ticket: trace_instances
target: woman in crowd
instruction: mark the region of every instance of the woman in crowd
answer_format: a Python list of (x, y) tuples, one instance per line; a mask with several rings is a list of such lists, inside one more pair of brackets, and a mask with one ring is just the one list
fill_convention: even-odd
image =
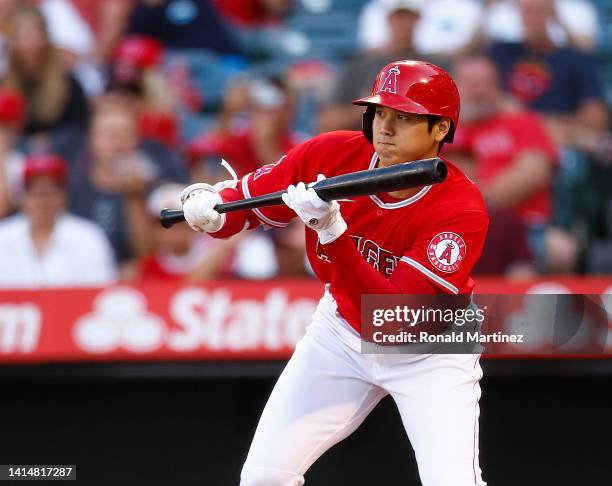
[(19, 92), (28, 100), (24, 129), (25, 136), (42, 135), (51, 136), (61, 129), (81, 128), (86, 125), (88, 117), (87, 102), (81, 87), (70, 71), (66, 68), (59, 50), (50, 42), (44, 18), (38, 9), (30, 5), (25, 4), (18, 7), (13, 15), (9, 38), (9, 55), (7, 71), (3, 79), (3, 85)]

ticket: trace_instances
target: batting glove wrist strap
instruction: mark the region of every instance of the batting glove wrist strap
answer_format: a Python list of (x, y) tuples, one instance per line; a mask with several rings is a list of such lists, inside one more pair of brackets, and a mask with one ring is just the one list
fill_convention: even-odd
[(347, 229), (347, 224), (338, 210), (333, 216), (330, 225), (326, 228), (318, 231), (318, 237), (321, 244), (326, 244), (330, 243), (334, 241), (342, 235)]
[(181, 202), (184, 206), (185, 203), (190, 197), (195, 196), (200, 193), (206, 191), (214, 193), (218, 192), (214, 186), (206, 183), (196, 183), (188, 186), (183, 190), (180, 197), (181, 198)]
[(203, 183), (198, 183), (191, 185), (184, 189), (181, 195), (181, 201), (185, 219), (191, 228), (199, 232), (215, 233), (223, 227), (226, 217), (213, 209), (218, 204), (224, 203), (218, 192), (217, 188), (209, 184)]
[[(340, 213), (340, 208), (338, 202), (334, 201), (330, 202), (326, 202), (319, 197), (313, 188), (307, 188), (302, 181), (295, 186), (291, 185), (287, 188), (287, 192), (282, 196), (284, 203), (295, 212), (306, 225), (317, 232), (321, 243), (328, 243), (336, 239), (346, 230), (347, 226)], [(322, 180), (324, 177), (320, 175), (318, 181)]]

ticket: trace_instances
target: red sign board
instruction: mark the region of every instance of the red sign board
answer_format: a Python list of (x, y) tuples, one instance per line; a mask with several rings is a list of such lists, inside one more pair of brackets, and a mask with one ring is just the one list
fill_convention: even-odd
[[(323, 291), (322, 284), (312, 280), (274, 280), (266, 282), (219, 281), (201, 285), (152, 284), (137, 286), (119, 286), (97, 289), (66, 289), (35, 291), (0, 291), (0, 363), (31, 363), (76, 361), (195, 360), (283, 359), (290, 356), (295, 345), (303, 335)], [(498, 279), (478, 279), (477, 292), (487, 294), (566, 293), (602, 294), (611, 296), (605, 302), (608, 313), (612, 315), (612, 279), (555, 279), (516, 283)]]

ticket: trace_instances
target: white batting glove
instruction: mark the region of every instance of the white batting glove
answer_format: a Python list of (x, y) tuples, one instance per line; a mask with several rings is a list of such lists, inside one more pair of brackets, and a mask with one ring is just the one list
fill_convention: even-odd
[(221, 204), (223, 201), (216, 187), (205, 183), (197, 183), (189, 186), (184, 189), (181, 194), (182, 209), (184, 213), (185, 219), (191, 228), (199, 232), (213, 233), (218, 231), (223, 227), (226, 217), (213, 209), (217, 204)]
[[(291, 185), (287, 188), (287, 193), (283, 194), (282, 198), (285, 204), (294, 211), (307, 226), (317, 231), (320, 243), (324, 244), (331, 243), (343, 234), (347, 230), (347, 225), (340, 212), (340, 207), (337, 201), (327, 202), (321, 199), (312, 188), (307, 188), (302, 181), (297, 186)], [(318, 175), (317, 182), (326, 178), (322, 175)]]

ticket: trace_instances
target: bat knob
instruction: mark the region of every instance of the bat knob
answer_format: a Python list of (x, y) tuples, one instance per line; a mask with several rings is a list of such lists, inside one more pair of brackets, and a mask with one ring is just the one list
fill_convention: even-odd
[(165, 208), (160, 213), (160, 224), (165, 228), (170, 228), (177, 223), (185, 220), (183, 211), (179, 210), (172, 210)]

